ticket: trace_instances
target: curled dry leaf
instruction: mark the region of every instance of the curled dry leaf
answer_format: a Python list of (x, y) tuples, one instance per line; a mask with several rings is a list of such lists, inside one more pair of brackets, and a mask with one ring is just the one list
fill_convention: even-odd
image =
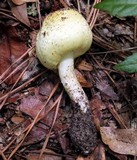
[(27, 5), (25, 4), (21, 4), (23, 5), (18, 6), (11, 4), (10, 3), (11, 10), (13, 15), (21, 22), (29, 27), (30, 27), (30, 23), (27, 12)]
[(93, 116), (94, 117), (94, 121), (98, 130), (100, 130), (100, 124), (104, 123), (102, 121), (102, 117), (101, 119), (102, 115), (102, 112), (101, 111), (107, 107), (105, 105), (100, 98), (96, 95), (95, 95), (90, 102), (90, 106), (92, 106)]
[(109, 127), (101, 127), (100, 130), (101, 136), (104, 143), (108, 145), (110, 149), (117, 153), (121, 154), (132, 155), (137, 155), (137, 130), (133, 129), (117, 129)]
[(37, 2), (37, 0), (12, 0), (13, 3), (17, 5), (21, 5), (28, 2)]
[(75, 160), (106, 160), (105, 152), (105, 148), (103, 144), (101, 143), (100, 143), (93, 152), (94, 153), (91, 153), (88, 157), (78, 156), (79, 157)]
[(86, 80), (84, 76), (77, 70), (75, 68), (75, 73), (78, 80), (82, 86), (83, 87), (88, 88), (92, 87), (92, 84)]
[(79, 157), (75, 160), (84, 160), (84, 157), (78, 156)]
[[(16, 28), (11, 26), (0, 24), (0, 36), (1, 34), (0, 41), (0, 52), (1, 50), (0, 56), (1, 54), (0, 63), (0, 75), (2, 75), (6, 70), (7, 69), (21, 56), (27, 51), (28, 47), (27, 48), (26, 43), (23, 39), (19, 34)], [(15, 73), (14, 76), (10, 77), (10, 80), (6, 81), (6, 83), (10, 84), (15, 82), (17, 79), (20, 73), (19, 71), (17, 75), (17, 72), (15, 76)], [(13, 68), (11, 66), (11, 71), (9, 72), (12, 72)]]
[[(45, 150), (46, 154), (43, 154), (41, 158), (41, 160), (62, 160), (62, 157), (57, 155), (56, 154), (54, 151), (47, 149)], [(30, 160), (34, 160), (39, 159), (39, 154), (33, 153), (29, 153), (27, 156), (28, 159)]]
[(24, 121), (24, 118), (20, 116), (14, 115), (11, 119), (11, 121), (15, 124), (19, 124)]
[(100, 81), (96, 83), (96, 85), (97, 87), (104, 96), (108, 97), (108, 99), (114, 100), (118, 100), (118, 96), (117, 95), (113, 89), (106, 80), (100, 80)]
[(82, 62), (76, 67), (80, 70), (88, 71), (92, 71), (93, 70), (93, 66), (89, 63), (88, 63), (84, 60), (80, 61)]

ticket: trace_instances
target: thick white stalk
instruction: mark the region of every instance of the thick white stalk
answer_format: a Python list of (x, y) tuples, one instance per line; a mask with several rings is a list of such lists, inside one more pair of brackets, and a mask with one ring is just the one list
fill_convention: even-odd
[(63, 85), (65, 89), (72, 101), (76, 103), (80, 108), (81, 111), (85, 113), (86, 113), (86, 112), (89, 107), (89, 102), (87, 97), (85, 93), (77, 79), (76, 74), (75, 76), (74, 65), (74, 59), (72, 54), (70, 55), (69, 55), (63, 58), (58, 67), (59, 73), (60, 78)]

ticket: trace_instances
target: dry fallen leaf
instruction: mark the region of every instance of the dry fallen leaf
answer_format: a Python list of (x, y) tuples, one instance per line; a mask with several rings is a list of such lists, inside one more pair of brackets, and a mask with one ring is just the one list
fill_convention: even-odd
[(32, 2), (37, 2), (37, 0), (12, 0), (13, 3), (17, 5), (21, 5), (25, 3)]
[(117, 153), (121, 154), (132, 155), (137, 156), (137, 130), (133, 129), (117, 129), (109, 127), (101, 127), (100, 130), (101, 136), (104, 143), (108, 145), (111, 150)]
[[(56, 153), (51, 150), (47, 149), (45, 150), (46, 154), (43, 154), (41, 158), (41, 160), (62, 160), (62, 157), (57, 155), (56, 154)], [(31, 153), (27, 155), (27, 159), (32, 160), (40, 159), (39, 158), (39, 154), (33, 153)]]
[[(0, 25), (0, 52), (1, 50), (0, 56), (1, 54), (0, 63), (0, 75), (2, 75), (6, 69), (10, 67), (23, 53), (25, 53), (28, 48), (27, 47), (24, 41), (19, 35), (17, 29), (14, 27), (1, 24)], [(12, 83), (17, 80), (18, 74), (17, 74), (13, 76), (15, 77), (10, 78), (10, 83)], [(13, 68), (11, 68), (11, 71), (13, 71)]]
[(88, 71), (92, 71), (93, 69), (92, 65), (89, 63), (88, 63), (84, 60), (80, 61), (82, 62), (76, 67), (80, 70)]
[[(22, 98), (21, 103), (19, 106), (20, 110), (21, 111), (29, 115), (34, 118), (35, 118), (35, 117), (42, 108), (44, 104), (44, 102), (42, 102), (39, 98), (34, 95), (33, 96), (29, 95), (30, 96), (24, 97)], [(40, 117), (43, 117), (45, 112), (43, 111), (40, 115)]]
[(93, 152), (94, 153), (92, 153), (87, 157), (77, 156), (79, 157), (75, 160), (106, 160), (105, 152), (105, 148), (103, 144), (100, 143)]
[(26, 137), (25, 142), (26, 144), (33, 143), (38, 143), (42, 140), (45, 139), (45, 138), (49, 131), (48, 127), (47, 127), (43, 124), (37, 123), (37, 125), (33, 126), (33, 127), (29, 135)]
[(88, 88), (92, 87), (92, 84), (88, 82), (85, 78), (79, 71), (75, 69), (75, 73), (78, 80), (82, 87)]
[[(47, 98), (48, 97), (39, 95), (39, 88), (35, 89), (35, 94), (34, 92), (30, 93), (35, 95), (31, 95), (25, 96), (24, 94), (21, 100), (21, 104), (18, 107), (20, 111), (32, 117), (33, 118), (37, 117), (36, 116), (43, 107), (45, 105)], [(53, 100), (50, 100), (49, 102), (44, 108), (41, 113), (40, 112), (39, 118), (42, 119), (42, 122), (47, 125), (51, 126), (55, 115), (55, 108), (56, 110), (55, 106), (50, 112), (49, 109), (53, 104)], [(58, 116), (60, 116), (60, 112), (58, 112)], [(46, 117), (45, 115), (46, 113)]]
[(100, 125), (102, 122), (102, 118), (101, 120), (102, 114), (102, 112), (101, 111), (106, 108), (106, 107), (102, 100), (96, 95), (95, 95), (90, 102), (90, 105), (93, 113), (94, 121), (96, 125), (96, 126), (98, 129), (99, 131)]
[(114, 91), (112, 87), (110, 86), (106, 80), (100, 80), (100, 81), (96, 83), (97, 88), (98, 88), (103, 95), (108, 97), (110, 99), (114, 100), (118, 100), (118, 96), (117, 95)]
[(20, 116), (14, 115), (11, 119), (11, 121), (15, 124), (19, 124), (24, 121), (24, 118)]
[(30, 27), (30, 23), (27, 12), (27, 7), (26, 3), (22, 4), (23, 5), (18, 5), (18, 6), (11, 3), (9, 3), (11, 8), (12, 13), (19, 21), (23, 23), (29, 27)]

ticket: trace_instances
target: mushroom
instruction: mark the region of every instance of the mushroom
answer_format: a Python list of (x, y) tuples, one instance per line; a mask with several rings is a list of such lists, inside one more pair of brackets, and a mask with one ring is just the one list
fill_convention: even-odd
[(74, 70), (74, 59), (82, 55), (90, 48), (92, 41), (92, 33), (90, 28), (87, 22), (81, 14), (80, 14), (76, 11), (72, 9), (63, 9), (50, 14), (47, 16), (43, 23), (43, 25), (37, 36), (36, 45), (36, 50), (37, 56), (42, 64), (46, 67), (52, 70), (54, 70), (58, 69), (60, 78), (63, 85), (65, 89), (72, 101), (76, 103), (80, 108), (82, 112), (86, 112), (89, 107), (89, 104), (88, 99), (81, 86), (76, 77)]
[[(70, 136), (75, 144), (79, 146), (82, 151), (83, 149), (86, 154), (90, 152), (91, 148), (96, 144), (97, 135), (96, 134), (96, 128), (94, 125), (92, 115), (90, 111), (90, 107), (88, 99), (85, 93), (77, 79), (75, 74), (74, 67), (74, 59), (82, 55), (90, 48), (92, 41), (92, 33), (90, 27), (85, 19), (80, 13), (75, 10), (71, 9), (61, 9), (63, 10), (56, 11), (48, 15), (45, 19), (43, 23), (42, 27), (37, 36), (36, 43), (36, 53), (38, 58), (43, 65), (49, 69), (54, 70), (58, 70), (61, 81), (64, 87), (70, 98), (74, 103), (77, 107), (74, 115), (72, 119), (72, 127), (70, 127)], [(86, 132), (85, 130), (86, 127)]]

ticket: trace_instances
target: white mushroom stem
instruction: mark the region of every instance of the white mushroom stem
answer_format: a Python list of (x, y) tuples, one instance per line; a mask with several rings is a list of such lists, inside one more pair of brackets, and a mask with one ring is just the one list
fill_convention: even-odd
[(89, 107), (89, 104), (88, 99), (81, 86), (76, 77), (74, 70), (74, 59), (84, 54), (90, 48), (92, 41), (92, 32), (87, 22), (81, 14), (80, 14), (76, 11), (72, 9), (64, 9), (57, 11), (50, 14), (46, 17), (43, 23), (42, 27), (37, 36), (36, 47), (36, 52), (39, 59), (44, 66), (52, 70), (57, 70), (58, 68), (61, 81), (64, 87), (71, 99), (80, 109), (82, 113), (86, 113)]
[(70, 97), (72, 101), (73, 101), (79, 106), (81, 111), (84, 113), (86, 113), (88, 108), (89, 108), (89, 104), (88, 99), (80, 84), (77, 79), (76, 74), (75, 76), (74, 65), (74, 61), (73, 54), (68, 54), (70, 55), (65, 56), (60, 63), (58, 67), (59, 73), (60, 78), (63, 85), (66, 91)]

